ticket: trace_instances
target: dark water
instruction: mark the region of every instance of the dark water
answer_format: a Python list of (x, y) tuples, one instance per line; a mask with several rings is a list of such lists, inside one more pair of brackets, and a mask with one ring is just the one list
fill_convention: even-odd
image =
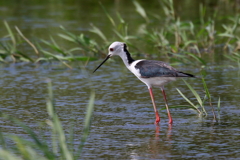
[[(85, 68), (78, 64), (73, 64), (73, 70), (67, 69), (59, 63), (37, 65), (24, 63), (12, 64), (0, 64), (0, 107), (2, 112), (19, 118), (37, 131), (46, 131), (46, 136), (50, 136), (46, 128), (39, 127), (39, 122), (44, 122), (48, 118), (46, 110), (47, 85), (45, 79), (52, 79), (57, 112), (62, 121), (63, 127), (68, 136), (71, 119), (76, 119), (75, 130), (75, 145), (79, 144), (81, 135), (86, 106), (92, 89), (95, 89), (96, 96), (93, 120), (91, 131), (83, 151), (83, 159), (94, 159), (98, 158), (109, 159), (231, 159), (238, 159), (240, 155), (240, 116), (239, 95), (240, 73), (238, 68), (231, 67), (233, 63), (226, 61), (221, 61), (206, 68), (207, 74), (206, 81), (213, 99), (213, 106), (217, 106), (218, 97), (221, 99), (220, 123), (214, 123), (210, 107), (206, 103), (206, 108), (209, 115), (201, 118), (195, 111), (184, 109), (171, 109), (173, 120), (173, 125), (168, 124), (166, 110), (160, 110), (161, 121), (160, 126), (153, 125), (155, 117), (147, 87), (130, 73), (125, 67), (119, 58), (115, 58), (115, 60), (105, 64), (95, 74), (91, 73), (101, 61), (91, 62)], [(49, 33), (56, 33), (58, 26), (63, 25), (76, 33), (88, 29), (90, 22), (103, 27), (107, 35), (108, 26), (104, 23), (108, 21), (104, 19), (99, 22), (99, 12), (103, 11), (93, 1), (83, 2), (76, 2), (70, 1), (64, 5), (64, 3), (35, 3), (31, 1), (19, 1), (18, 3), (2, 2), (0, 9), (2, 18), (6, 19), (10, 25), (18, 25), (26, 35), (49, 37)], [(198, 103), (181, 79), (165, 86), (170, 106), (182, 105), (187, 104), (175, 88), (179, 89), (193, 102)], [(114, 1), (114, 5), (108, 0), (105, 6), (112, 12), (117, 8), (123, 12), (124, 17), (131, 19), (137, 19), (135, 23), (141, 23), (142, 19), (138, 16), (130, 15), (133, 5), (127, 2)], [(20, 128), (8, 122), (0, 121), (3, 133), (11, 133), (27, 137)], [(203, 97), (204, 95), (201, 79), (186, 79)], [(165, 109), (160, 89), (154, 88), (155, 97), (158, 109)], [(201, 76), (200, 69), (187, 66), (176, 66), (180, 70)], [(155, 3), (146, 5), (146, 9), (157, 10)], [(0, 28), (1, 34), (5, 33), (4, 28)]]

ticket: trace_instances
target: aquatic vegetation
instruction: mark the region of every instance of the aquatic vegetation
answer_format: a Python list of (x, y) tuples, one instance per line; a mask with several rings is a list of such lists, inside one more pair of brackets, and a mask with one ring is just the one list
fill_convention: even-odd
[[(119, 39), (135, 49), (137, 49), (137, 47), (135, 47), (131, 41), (131, 40), (135, 40), (139, 37), (138, 36), (130, 35), (128, 33), (128, 23), (124, 20), (120, 14), (121, 13), (117, 13), (117, 18), (115, 19), (111, 16), (102, 4), (100, 3), (101, 6), (106, 16), (109, 20), (112, 26), (112, 29), (113, 35), (117, 36)], [(103, 34), (99, 28), (93, 25), (92, 24), (92, 28), (89, 31), (96, 34), (97, 35), (104, 41), (107, 46), (115, 40), (111, 38), (113, 37), (108, 38)]]
[[(206, 6), (200, 5), (199, 9), (199, 13), (200, 21), (182, 21), (180, 16), (175, 13), (173, 0), (165, 0), (160, 2), (165, 15), (163, 24), (157, 28), (151, 28), (145, 27), (140, 38), (145, 43), (149, 43), (149, 45), (153, 45), (159, 49), (159, 53), (177, 61), (185, 64), (188, 59), (190, 61), (186, 64), (195, 65), (197, 65), (202, 67), (206, 66), (207, 61), (202, 59), (202, 55), (205, 53), (215, 54), (215, 49), (221, 49), (225, 55), (232, 55), (232, 53), (239, 50), (239, 42), (240, 38), (238, 37), (239, 31), (236, 29), (239, 25), (239, 15), (234, 16), (226, 18), (226, 24), (221, 24), (222, 28), (220, 27), (217, 28), (215, 23), (218, 17), (218, 12), (215, 10), (212, 17), (206, 20), (205, 16), (206, 10)], [(133, 1), (139, 14), (146, 19), (150, 19), (153, 21), (163, 21), (163, 17), (158, 16), (157, 13), (145, 13), (144, 8), (140, 6), (139, 2)], [(194, 58), (194, 63), (190, 63), (193, 62), (190, 58)], [(151, 17), (146, 15), (152, 15)], [(138, 3), (137, 5), (134, 3)], [(237, 57), (233, 57), (234, 59)]]
[[(77, 159), (81, 156), (82, 150), (90, 131), (91, 121), (92, 114), (94, 106), (94, 101), (95, 95), (93, 91), (90, 97), (89, 102), (86, 108), (86, 113), (84, 121), (83, 130), (79, 144), (76, 149), (73, 149), (74, 142), (73, 139), (74, 135), (73, 130), (73, 124), (70, 129), (71, 131), (69, 137), (66, 137), (60, 120), (55, 110), (53, 94), (51, 82), (49, 80), (48, 85), (47, 112), (50, 118), (46, 120), (46, 124), (50, 127), (51, 139), (50, 143), (45, 140), (41, 135), (44, 135), (44, 133), (39, 135), (32, 129), (24, 123), (17, 119), (11, 116), (1, 113), (1, 117), (8, 121), (10, 121), (15, 124), (22, 128), (24, 132), (28, 134), (30, 138), (26, 139), (19, 136), (13, 135), (9, 135), (0, 131), (0, 139), (1, 143), (0, 154), (1, 159), (17, 160), (24, 159), (34, 160), (37, 159), (51, 160), (58, 159), (72, 160)], [(10, 140), (14, 143), (13, 147), (9, 148), (6, 142)]]
[[(80, 46), (74, 48), (66, 49), (57, 44), (53, 37), (50, 36), (50, 41), (39, 39), (40, 42), (35, 42), (37, 43), (32, 42), (25, 37), (17, 26), (15, 28), (18, 33), (14, 33), (6, 21), (3, 22), (8, 32), (8, 35), (4, 37), (4, 40), (0, 41), (0, 47), (1, 45), (0, 54), (0, 61), (5, 62), (31, 62), (36, 63), (42, 61), (51, 61), (56, 60), (64, 64), (67, 68), (73, 68), (66, 62), (77, 61), (85, 61), (85, 62), (96, 59), (95, 56), (100, 50), (96, 42), (88, 38), (83, 34), (76, 36), (69, 32), (63, 27), (60, 27), (64, 33), (58, 33), (59, 37), (74, 43), (78, 44)], [(19, 49), (24, 42), (31, 46), (36, 54), (30, 56)], [(43, 45), (48, 46), (43, 48)]]
[(196, 110), (200, 115), (204, 115), (207, 116), (208, 114), (205, 108), (205, 103), (208, 99), (209, 105), (210, 107), (211, 105), (213, 117), (214, 121), (218, 122), (219, 119), (220, 121), (220, 98), (219, 96), (218, 106), (217, 104), (218, 117), (216, 117), (215, 110), (212, 104), (212, 100), (211, 95), (208, 88), (206, 83), (204, 77), (202, 77), (202, 83), (204, 88), (205, 94), (203, 98), (201, 98), (200, 94), (188, 83), (183, 79), (182, 79), (186, 85), (189, 89), (196, 99), (198, 103), (199, 104), (197, 104), (189, 99), (177, 88), (177, 90), (179, 93), (191, 106), (190, 108), (192, 108)]
[(21, 61), (27, 62), (31, 62), (35, 61), (26, 54), (19, 50), (17, 46), (20, 45), (17, 42), (17, 38), (13, 33), (11, 29), (6, 21), (4, 21), (4, 24), (8, 32), (8, 35), (3, 38), (7, 39), (9, 40), (0, 41), (0, 47), (1, 45), (0, 54), (0, 61), (5, 62), (10, 61), (14, 62)]
[[(236, 57), (239, 47), (239, 37), (237, 28), (240, 22), (239, 19), (239, 15), (225, 18), (227, 23), (216, 26), (216, 21), (221, 17), (217, 15), (220, 13), (215, 10), (211, 17), (206, 19), (206, 7), (202, 3), (199, 7), (199, 21), (183, 20), (180, 15), (176, 13), (173, 0), (167, 0), (159, 1), (162, 11), (165, 16), (159, 16), (159, 13), (151, 13), (150, 11), (146, 11), (144, 8), (138, 1), (134, 0), (132, 5), (135, 6), (135, 14), (141, 16), (145, 21), (139, 26), (134, 26), (136, 29), (136, 33), (129, 33), (129, 22), (123, 19), (123, 16), (118, 12), (114, 15), (110, 14), (100, 1), (99, 4), (104, 12), (109, 22), (109, 26), (112, 26), (111, 37), (107, 36), (97, 25), (90, 23), (89, 29), (87, 32), (96, 36), (102, 40), (99, 43), (98, 40), (83, 33), (76, 35), (70, 32), (61, 25), (62, 33), (56, 33), (61, 39), (73, 43), (75, 47), (71, 48), (63, 48), (51, 35), (49, 40), (38, 39), (37, 41), (32, 42), (21, 33), (21, 28), (15, 27), (18, 33), (14, 33), (6, 21), (3, 21), (8, 33), (0, 42), (0, 61), (5, 62), (29, 62), (58, 61), (64, 64), (66, 67), (71, 68), (69, 62), (74, 61), (86, 61), (93, 60), (102, 55), (109, 44), (117, 39), (126, 43), (133, 48), (132, 54), (136, 54), (155, 55), (164, 56), (172, 63), (176, 65), (180, 63), (189, 65), (193, 65), (196, 67), (206, 67), (208, 63), (207, 59), (203, 59), (203, 54), (207, 53), (210, 55), (215, 54), (214, 52), (215, 48), (222, 49), (226, 57), (237, 62)], [(136, 43), (141, 44), (142, 43), (151, 46), (155, 49), (153, 53), (142, 53)], [(36, 55), (26, 53), (21, 46), (26, 43), (32, 48)], [(151, 22), (162, 22), (160, 26), (156, 27), (152, 27)]]
[(232, 54), (225, 54), (224, 56), (230, 60), (236, 62), (237, 63), (239, 68), (240, 68), (240, 53), (234, 52), (230, 53)]

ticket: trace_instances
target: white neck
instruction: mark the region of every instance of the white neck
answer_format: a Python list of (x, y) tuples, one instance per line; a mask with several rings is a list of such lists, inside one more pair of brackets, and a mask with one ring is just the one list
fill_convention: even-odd
[(124, 51), (119, 54), (119, 55), (123, 61), (126, 67), (129, 68), (131, 64), (131, 63), (135, 61), (131, 56), (129, 52), (126, 50)]
[(130, 65), (128, 62), (128, 59), (126, 53), (122, 52), (124, 53), (119, 55), (123, 61), (126, 67), (128, 68)]

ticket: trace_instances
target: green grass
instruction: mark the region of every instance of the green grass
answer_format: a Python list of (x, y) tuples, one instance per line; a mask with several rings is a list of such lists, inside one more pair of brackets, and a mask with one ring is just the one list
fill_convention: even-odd
[[(215, 108), (217, 108), (218, 113), (218, 117), (216, 116), (214, 107), (212, 104), (212, 98), (207, 85), (203, 76), (202, 74), (202, 82), (204, 90), (205, 95), (202, 97), (201, 98), (201, 93), (199, 93), (188, 83), (183, 79), (182, 79), (188, 88), (191, 93), (192, 93), (196, 100), (196, 102), (187, 98), (178, 88), (177, 90), (179, 93), (190, 105), (188, 108), (191, 108), (196, 110), (199, 114), (199, 115), (203, 116), (207, 116), (208, 114), (206, 110), (206, 101), (208, 101), (212, 111), (213, 116), (213, 120), (216, 122), (218, 122), (220, 119), (220, 98), (219, 96), (218, 104)], [(186, 109), (186, 106), (185, 107)]]
[[(73, 139), (74, 135), (73, 130), (71, 133), (69, 137), (67, 138), (60, 120), (56, 112), (54, 104), (54, 98), (52, 89), (52, 85), (50, 80), (48, 80), (48, 89), (47, 108), (47, 112), (49, 116), (48, 120), (46, 122), (50, 129), (52, 139), (50, 145), (46, 141), (45, 139), (38, 134), (32, 129), (24, 123), (17, 119), (11, 116), (1, 113), (1, 117), (2, 117), (6, 120), (10, 121), (15, 124), (22, 128), (25, 133), (29, 135), (30, 139), (26, 139), (19, 136), (13, 135), (9, 135), (0, 131), (0, 139), (1, 143), (0, 154), (0, 159), (9, 160), (21, 160), (19, 159), (34, 160), (38, 159), (45, 160), (53, 160), (57, 159), (68, 160), (75, 160), (80, 158), (81, 156), (84, 145), (90, 132), (91, 120), (92, 114), (94, 107), (94, 101), (95, 95), (93, 91), (90, 97), (89, 102), (86, 108), (86, 113), (84, 121), (82, 137), (78, 146), (74, 150), (74, 143)], [(13, 142), (14, 146), (8, 147), (7, 142), (9, 139)], [(71, 130), (73, 129), (74, 125)]]
[[(29, 39), (24, 36), (18, 27), (15, 26), (16, 32), (13, 31), (6, 21), (3, 22), (5, 26), (8, 34), (4, 37), (6, 40), (0, 42), (0, 61), (5, 63), (12, 62), (29, 62), (36, 63), (46, 61), (58, 61), (62, 63), (67, 67), (73, 69), (68, 63), (74, 61), (81, 61), (88, 62), (86, 61), (96, 60), (96, 55), (100, 50), (97, 46), (96, 42), (90, 39), (83, 34), (76, 36), (69, 32), (63, 27), (59, 27), (62, 29), (63, 33), (59, 33), (58, 36), (63, 39), (77, 44), (78, 45), (74, 48), (67, 49), (60, 46), (51, 35), (49, 41), (41, 39), (39, 43), (35, 43), (30, 41)], [(20, 47), (23, 43), (27, 43), (32, 48), (36, 55), (28, 55), (23, 52), (25, 51), (20, 51)]]

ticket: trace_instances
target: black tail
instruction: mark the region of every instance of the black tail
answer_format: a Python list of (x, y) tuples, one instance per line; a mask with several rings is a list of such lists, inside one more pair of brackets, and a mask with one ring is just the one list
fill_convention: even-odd
[(178, 77), (190, 77), (199, 78), (194, 75), (188, 73), (180, 72), (179, 70), (178, 75)]

